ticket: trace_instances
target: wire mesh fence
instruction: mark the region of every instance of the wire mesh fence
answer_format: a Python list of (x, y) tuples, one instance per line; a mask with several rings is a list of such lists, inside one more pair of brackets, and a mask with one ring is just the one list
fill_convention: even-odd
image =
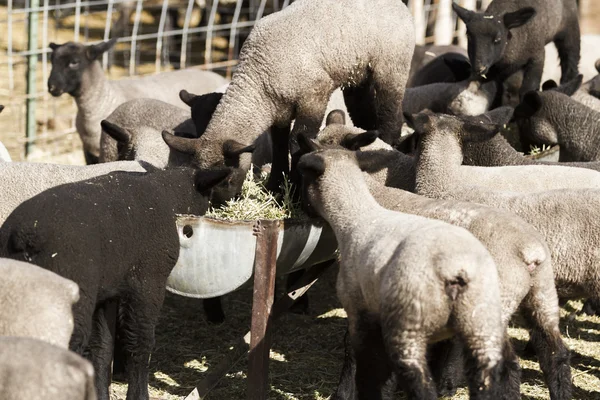
[[(0, 83), (0, 103), (6, 106), (0, 118), (3, 128), (0, 138), (15, 160), (51, 160), (61, 162), (80, 162), (81, 158), (55, 158), (80, 148), (80, 142), (74, 126), (76, 109), (72, 98), (66, 94), (56, 99), (49, 95), (46, 87), (51, 65), (49, 44), (53, 42), (61, 44), (70, 41), (86, 43), (96, 43), (117, 36), (118, 42), (113, 51), (103, 55), (102, 63), (109, 79), (148, 74), (179, 68), (193, 67), (213, 70), (227, 77), (234, 71), (242, 44), (257, 20), (289, 5), (294, 0), (70, 0), (2, 0), (0, 4), (0, 31), (5, 32), (0, 38), (0, 73), (4, 78)], [(418, 43), (448, 44), (461, 38), (462, 32), (451, 9), (452, 0), (405, 0), (414, 15)], [(462, 4), (470, 8), (486, 7), (488, 0), (463, 0)]]

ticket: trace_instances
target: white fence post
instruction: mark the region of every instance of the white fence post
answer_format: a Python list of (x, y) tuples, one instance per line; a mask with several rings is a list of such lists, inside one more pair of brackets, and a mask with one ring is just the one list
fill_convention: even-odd
[[(458, 33), (457, 31), (458, 39), (458, 44), (462, 47), (466, 48), (468, 44), (466, 33), (466, 26), (462, 20), (458, 19)], [(471, 10), (475, 10), (476, 6), (476, 0), (463, 0), (461, 5), (465, 8)]]
[(437, 19), (434, 34), (434, 43), (437, 45), (446, 45), (451, 44), (454, 36), (454, 26), (452, 12), (452, 0), (439, 0), (438, 4)]
[(414, 18), (415, 32), (416, 43), (421, 45), (425, 43), (425, 36), (426, 30), (424, 9), (423, 5), (424, 1), (422, 0), (410, 0), (410, 9), (412, 12)]

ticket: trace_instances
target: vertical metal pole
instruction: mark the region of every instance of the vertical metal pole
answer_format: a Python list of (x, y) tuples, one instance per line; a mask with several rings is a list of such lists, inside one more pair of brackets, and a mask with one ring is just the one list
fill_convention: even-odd
[(27, 84), (26, 117), (26, 139), (25, 154), (26, 158), (33, 151), (36, 132), (36, 101), (35, 97), (36, 91), (36, 80), (38, 36), (39, 0), (31, 0), (31, 6), (32, 10), (29, 14), (28, 27), (28, 48), (29, 52), (28, 59)]
[(279, 228), (281, 221), (261, 220), (256, 223), (254, 233), (257, 237), (254, 272), (254, 283), (250, 346), (248, 375), (247, 400), (266, 400), (268, 385), (268, 367), (271, 342), (271, 315), (274, 297), (274, 291), (276, 271), (277, 243)]

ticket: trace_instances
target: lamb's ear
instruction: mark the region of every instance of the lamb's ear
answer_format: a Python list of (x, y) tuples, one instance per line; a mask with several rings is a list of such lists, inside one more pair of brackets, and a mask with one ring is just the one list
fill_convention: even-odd
[(183, 102), (190, 107), (192, 107), (194, 101), (198, 96), (193, 94), (189, 92), (184, 89), (183, 89), (179, 92), (179, 96), (182, 102)]
[(117, 38), (113, 38), (109, 40), (95, 45), (89, 45), (86, 49), (86, 53), (87, 57), (91, 60), (95, 60), (99, 58), (103, 53), (107, 51), (114, 46), (117, 41)]
[(58, 49), (61, 45), (51, 42), (50, 44), (49, 42), (49, 46), (52, 51), (54, 51)]
[(514, 111), (513, 107), (507, 106), (502, 106), (488, 112), (482, 116), (490, 121), (491, 123), (502, 126), (508, 124), (512, 118)]
[(303, 177), (304, 176), (315, 178), (322, 175), (325, 171), (325, 163), (322, 158), (315, 154), (308, 154), (302, 156), (299, 161), (297, 165), (297, 169)]
[(195, 175), (195, 183), (197, 191), (202, 192), (208, 191), (220, 183), (228, 177), (231, 173), (233, 169), (227, 168), (219, 168), (221, 169), (198, 170)]
[(466, 9), (458, 5), (457, 3), (453, 3), (452, 6), (453, 10), (455, 11), (457, 15), (465, 24), (471, 21), (473, 17), (475, 14), (475, 12)]
[(406, 154), (410, 154), (417, 149), (418, 139), (418, 134), (416, 135), (413, 133), (408, 135), (400, 137), (400, 142), (394, 146), (396, 150)]
[(513, 119), (528, 118), (535, 114), (542, 106), (542, 100), (539, 92), (535, 91), (531, 91), (526, 93), (521, 103), (514, 109)]
[(223, 154), (225, 158), (234, 159), (238, 158), (241, 154), (246, 153), (252, 153), (255, 149), (255, 144), (250, 145), (246, 145), (238, 142), (234, 140), (228, 140), (223, 143)]
[(361, 148), (369, 145), (373, 143), (379, 136), (379, 132), (376, 130), (371, 130), (357, 134), (348, 133), (342, 140), (341, 145), (345, 148), (351, 150), (357, 150)]
[(403, 114), (406, 122), (408, 126), (414, 130), (417, 134), (423, 133), (429, 130), (430, 126), (430, 116), (424, 113), (412, 114), (405, 112)]
[(121, 127), (117, 125), (106, 120), (102, 120), (101, 123), (102, 130), (115, 140), (120, 143), (124, 143), (125, 144), (130, 142), (131, 138), (131, 134)]
[(542, 91), (545, 91), (554, 89), (558, 87), (558, 85), (554, 80), (550, 79), (551, 80), (548, 80), (542, 84)]
[(598, 59), (597, 61), (596, 59), (595, 65), (594, 63), (595, 68), (599, 74), (600, 72), (600, 59)]
[(487, 141), (494, 137), (502, 128), (503, 124), (486, 123), (482, 123), (483, 121), (477, 122), (468, 122), (463, 125), (463, 129), (461, 133), (462, 141), (466, 143), (471, 142), (482, 142)]
[(0, 105), (0, 113), (4, 110), (5, 106), (4, 105)]
[(455, 57), (449, 58), (442, 56), (442, 58), (445, 64), (451, 71), (456, 81), (459, 82), (463, 81), (467, 79), (471, 76), (472, 71), (470, 62), (465, 59), (460, 59)]
[(192, 111), (192, 118), (195, 125), (198, 136), (203, 134), (208, 126), (216, 109), (222, 98), (223, 93), (218, 92), (215, 92), (197, 96), (193, 99)]
[(166, 144), (172, 149), (181, 153), (185, 154), (194, 155), (196, 152), (196, 139), (190, 139), (176, 136), (166, 130), (162, 131), (162, 137)]
[(503, 20), (504, 20), (504, 24), (507, 29), (511, 29), (519, 27), (525, 24), (533, 18), (536, 14), (536, 10), (531, 7), (525, 7), (513, 12), (505, 14)]
[(583, 76), (582, 74), (579, 74), (576, 78), (559, 86), (555, 89), (558, 92), (571, 96), (581, 87)]
[(301, 154), (305, 154), (310, 153), (314, 151), (321, 150), (323, 147), (317, 142), (308, 136), (306, 132), (302, 132), (297, 135), (297, 140), (301, 153)]
[(346, 119), (344, 111), (339, 109), (335, 109), (337, 110), (333, 110), (327, 115), (326, 122), (326, 126), (333, 124), (338, 124), (345, 125), (346, 121)]

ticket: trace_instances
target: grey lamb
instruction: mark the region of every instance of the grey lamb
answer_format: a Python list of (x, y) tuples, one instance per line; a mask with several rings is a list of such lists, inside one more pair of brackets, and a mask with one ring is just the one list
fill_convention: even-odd
[(190, 69), (169, 72), (138, 78), (128, 78), (115, 81), (107, 80), (99, 60), (100, 56), (116, 43), (116, 39), (93, 45), (86, 45), (79, 43), (68, 42), (62, 45), (50, 43), (52, 68), (48, 83), (48, 90), (54, 97), (66, 93), (74, 97), (77, 105), (76, 127), (82, 141), (87, 163), (96, 163), (100, 153), (100, 142), (101, 134), (100, 121), (104, 119), (120, 104), (128, 100), (145, 97), (156, 98), (171, 104), (183, 106), (178, 96), (179, 90), (185, 88), (201, 94), (213, 91), (228, 81), (214, 72)]
[[(533, 327), (536, 336), (544, 339), (544, 343), (536, 342), (539, 359), (545, 362), (550, 361), (551, 365), (543, 366), (543, 371), (549, 374), (546, 378), (552, 391), (559, 387), (570, 392), (569, 359), (561, 357), (567, 351), (560, 334), (558, 300), (554, 283), (549, 250), (540, 234), (530, 225), (520, 218), (508, 212), (472, 203), (430, 199), (401, 190), (384, 186), (385, 181), (378, 181), (376, 177), (365, 175), (364, 177), (370, 192), (378, 203), (387, 209), (439, 220), (467, 229), (485, 246), (493, 257), (498, 270), (501, 294), (503, 322), (507, 324), (520, 305), (524, 311), (527, 319)], [(354, 157), (357, 165), (362, 169), (369, 156), (359, 151), (347, 157)], [(346, 179), (346, 169), (338, 172), (338, 179)], [(557, 367), (565, 372), (562, 376), (550, 367)], [(518, 392), (518, 371), (513, 378), (517, 385)], [(564, 378), (563, 382), (555, 382), (560, 378)]]
[(0, 336), (18, 336), (38, 339), (66, 349), (68, 347), (74, 324), (72, 312), (72, 307), (79, 299), (79, 288), (77, 284), (56, 274), (29, 263), (0, 257)]
[(538, 90), (540, 86), (545, 58), (544, 46), (553, 41), (558, 50), (561, 66), (561, 82), (569, 81), (578, 74), (578, 65), (580, 58), (580, 33), (576, 0), (493, 0), (484, 13), (478, 13), (467, 10), (453, 2), (453, 8), (461, 20), (466, 24), (467, 30), (469, 58), (475, 73), (481, 76), (489, 75), (493, 79), (501, 83), (519, 70), (524, 71), (520, 93), (520, 99), (530, 90)]
[(90, 362), (70, 351), (39, 340), (21, 337), (0, 337), (0, 389), (0, 393), (3, 400), (47, 400), (51, 399), (70, 400), (96, 400), (97, 398), (94, 386), (94, 370)]
[[(590, 79), (581, 85), (581, 86), (571, 97), (586, 106), (600, 112), (600, 58), (595, 63), (595, 67), (599, 74)], [(542, 87), (545, 90), (555, 88), (559, 85), (553, 80), (547, 80)]]
[(549, 90), (541, 92), (533, 91), (526, 94), (521, 104), (515, 109), (514, 118), (518, 124), (522, 143), (560, 144), (560, 149), (559, 161), (600, 161), (600, 141), (598, 137), (600, 133), (600, 113), (569, 97), (569, 95), (558, 90)]
[(298, 167), (303, 179), (303, 193), (310, 213), (323, 217), (334, 230), (340, 251), (340, 267), (337, 283), (337, 294), (348, 315), (350, 339), (356, 360), (356, 383), (359, 400), (381, 398), (381, 390), (393, 372), (400, 375), (409, 399), (437, 399), (437, 393), (432, 381), (426, 359), (427, 343), (439, 341), (458, 333), (466, 346), (468, 356), (474, 367), (469, 377), (471, 398), (479, 399), (496, 398), (500, 389), (499, 374), (503, 364), (503, 345), (506, 339), (502, 321), (498, 277), (495, 264), (488, 251), (467, 230), (438, 221), (384, 209), (372, 197), (356, 162), (343, 150), (327, 150), (301, 156)]
[[(323, 120), (328, 101), (335, 88), (343, 88), (350, 115), (354, 119), (353, 110), (347, 97), (363, 100), (363, 88), (369, 89), (371, 82), (377, 91), (375, 106), (381, 137), (389, 143), (398, 140), (402, 122), (402, 102), (415, 42), (414, 24), (410, 13), (404, 4), (395, 0), (297, 0), (287, 7), (258, 21), (243, 46), (240, 56), (240, 64), (203, 136), (198, 139), (165, 138), (173, 148), (194, 153), (198, 165), (205, 168), (221, 164), (238, 166), (240, 150), (250, 145), (263, 132), (271, 127), (274, 149), (272, 178), (267, 186), (277, 191), (282, 173), (288, 170), (288, 134), (291, 121), (296, 118), (292, 136), (303, 131), (316, 135)], [(243, 167), (248, 167), (248, 161), (243, 159)], [(194, 141), (195, 146), (185, 141)]]
[(3, 189), (0, 193), (0, 226), (10, 213), (21, 203), (50, 188), (60, 185), (84, 180), (116, 171), (146, 172), (144, 166), (136, 161), (123, 161), (119, 162), (85, 166), (19, 162), (0, 164), (0, 185)]

